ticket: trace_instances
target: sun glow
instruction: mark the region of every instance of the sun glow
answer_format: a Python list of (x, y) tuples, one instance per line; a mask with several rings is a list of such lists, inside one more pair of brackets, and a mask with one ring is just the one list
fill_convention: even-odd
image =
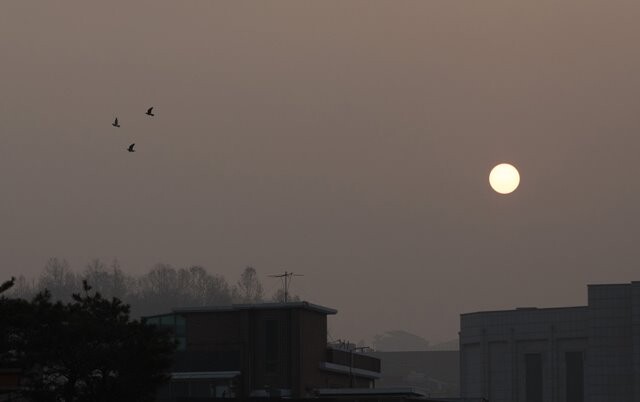
[(501, 194), (509, 194), (516, 190), (520, 182), (520, 176), (518, 171), (512, 164), (503, 163), (494, 167), (489, 174), (489, 182), (492, 188), (497, 192)]

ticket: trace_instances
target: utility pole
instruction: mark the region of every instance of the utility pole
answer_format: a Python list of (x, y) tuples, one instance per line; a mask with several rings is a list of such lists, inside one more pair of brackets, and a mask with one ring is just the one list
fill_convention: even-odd
[(305, 276), (300, 274), (296, 274), (292, 272), (285, 271), (285, 272), (280, 274), (268, 275), (269, 277), (280, 278), (281, 278), (283, 282), (284, 298), (284, 303), (288, 302), (289, 287), (293, 277), (296, 276)]

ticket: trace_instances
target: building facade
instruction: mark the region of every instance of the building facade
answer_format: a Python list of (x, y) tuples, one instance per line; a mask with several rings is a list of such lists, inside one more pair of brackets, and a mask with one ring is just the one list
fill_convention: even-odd
[(159, 395), (159, 400), (176, 400), (182, 398), (239, 398), (267, 396), (291, 397), (298, 398), (312, 396), (317, 389), (336, 388), (371, 388), (380, 376), (380, 360), (363, 354), (329, 347), (327, 343), (327, 315), (337, 314), (336, 310), (305, 302), (235, 305), (222, 307), (177, 309), (170, 313), (145, 318), (146, 322), (170, 329), (176, 338), (178, 346), (171, 375), (172, 381)]
[(461, 365), (461, 397), (483, 397), (492, 402), (640, 402), (640, 282), (625, 284), (588, 286), (588, 305), (583, 307), (551, 308), (520, 308), (513, 310), (469, 313), (461, 315), (460, 341)]

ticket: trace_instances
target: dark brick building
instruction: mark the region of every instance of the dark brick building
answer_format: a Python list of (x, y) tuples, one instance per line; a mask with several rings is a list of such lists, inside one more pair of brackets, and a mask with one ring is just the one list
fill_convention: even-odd
[(147, 317), (146, 322), (171, 328), (179, 344), (175, 358), (171, 384), (161, 391), (159, 397), (163, 400), (176, 400), (183, 397), (198, 398), (213, 398), (263, 396), (289, 396), (299, 398), (314, 396), (318, 389), (349, 388), (371, 388), (380, 376), (380, 360), (366, 355), (327, 347), (327, 315), (337, 314), (336, 310), (305, 302), (238, 305), (218, 307), (176, 309), (171, 313)]

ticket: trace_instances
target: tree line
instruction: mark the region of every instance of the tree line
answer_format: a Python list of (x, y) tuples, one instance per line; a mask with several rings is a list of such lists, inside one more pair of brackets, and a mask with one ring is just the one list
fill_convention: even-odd
[[(283, 302), (285, 297), (281, 289), (269, 297), (264, 294), (264, 290), (256, 269), (249, 266), (243, 270), (238, 281), (231, 286), (222, 275), (210, 272), (201, 266), (176, 267), (162, 263), (157, 264), (144, 274), (134, 275), (125, 273), (117, 260), (107, 263), (99, 259), (92, 260), (79, 272), (74, 271), (66, 260), (58, 258), (50, 258), (37, 278), (17, 277), (8, 294), (15, 298), (29, 299), (46, 289), (54, 300), (65, 301), (80, 288), (83, 281), (89, 283), (94, 290), (106, 298), (117, 298), (131, 306), (131, 316), (136, 317), (158, 314), (170, 311), (174, 307), (194, 307), (240, 303), (258, 303), (266, 301)], [(298, 296), (290, 297), (290, 300), (299, 300)]]

